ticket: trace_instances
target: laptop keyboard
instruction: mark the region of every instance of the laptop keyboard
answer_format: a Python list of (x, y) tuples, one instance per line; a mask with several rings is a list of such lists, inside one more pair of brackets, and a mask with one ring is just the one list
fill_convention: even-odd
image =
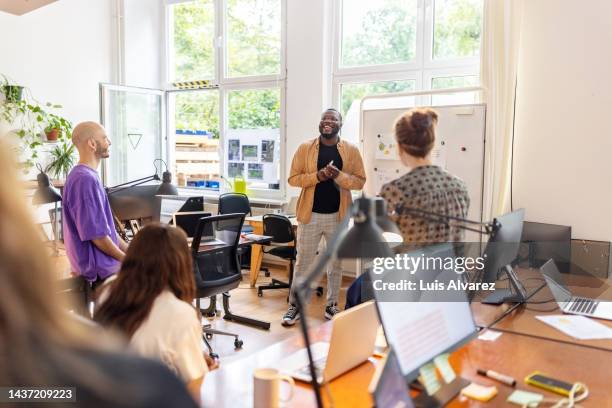
[(571, 300), (573, 301), (572, 305), (569, 309), (570, 312), (581, 313), (590, 315), (594, 313), (599, 303), (591, 299), (575, 297)]
[[(326, 364), (327, 356), (324, 356), (314, 361), (315, 369), (317, 373), (317, 377), (320, 377), (324, 369)], [(308, 364), (303, 367), (297, 370), (296, 371), (297, 374), (306, 376), (310, 377), (310, 368), (309, 364)]]

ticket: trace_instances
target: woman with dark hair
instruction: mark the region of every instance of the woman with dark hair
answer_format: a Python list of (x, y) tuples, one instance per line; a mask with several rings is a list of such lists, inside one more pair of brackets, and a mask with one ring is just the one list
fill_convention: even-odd
[(185, 382), (195, 398), (199, 398), (199, 392), (204, 376), (213, 362), (202, 350), (202, 331), (199, 314), (192, 305), (195, 294), (195, 284), (191, 257), (186, 235), (182, 230), (169, 225), (155, 223), (148, 225), (139, 231), (129, 246), (117, 278), (110, 282), (100, 299), (101, 305), (95, 314), (95, 321), (118, 330), (129, 338), (131, 347), (143, 356), (159, 359), (180, 377)]
[(464, 230), (442, 223), (432, 222), (421, 216), (410, 214), (400, 209), (404, 208), (419, 209), (438, 214), (461, 218), (467, 218), (470, 200), (467, 188), (463, 181), (432, 162), (431, 154), (435, 143), (435, 130), (438, 120), (438, 115), (434, 110), (427, 108), (413, 108), (403, 115), (395, 122), (395, 135), (398, 146), (400, 160), (410, 170), (406, 174), (384, 185), (379, 194), (385, 199), (394, 219), (402, 233), (405, 244), (449, 242), (459, 242), (463, 240)]
[[(59, 296), (55, 279), (58, 275), (33, 222), (34, 216), (27, 210), (29, 206), (23, 198), (26, 194), (18, 180), (14, 152), (4, 143), (0, 134), (0, 172), (3, 178), (0, 187), (0, 384), (4, 387), (72, 387), (72, 391), (55, 394), (67, 398), (72, 395), (74, 402), (58, 399), (59, 406), (82, 407), (196, 407), (195, 403), (182, 383), (164, 366), (156, 362), (119, 352), (122, 345), (116, 338), (110, 337), (94, 324), (82, 324), (68, 313), (69, 308)], [(14, 403), (6, 406), (19, 406), (17, 397)]]

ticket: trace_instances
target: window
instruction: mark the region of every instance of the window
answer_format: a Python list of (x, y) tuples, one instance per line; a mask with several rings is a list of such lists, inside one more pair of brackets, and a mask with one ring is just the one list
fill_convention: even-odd
[(482, 0), (436, 0), (434, 11), (434, 34), (433, 55), (434, 59), (475, 57), (479, 57), (480, 41), (482, 10)]
[(406, 80), (402, 81), (387, 81), (364, 83), (346, 83), (341, 85), (341, 102), (342, 114), (346, 115), (353, 102), (362, 98), (367, 95), (381, 94), (385, 93), (404, 92), (415, 90), (416, 86), (416, 81), (412, 80)]
[(176, 4), (168, 5), (169, 36), (170, 42), (169, 51), (169, 58), (170, 82), (201, 80), (214, 78), (214, 69), (215, 65), (214, 52), (215, 24), (215, 9), (214, 0), (199, 0)]
[(228, 0), (227, 18), (228, 34), (227, 46), (228, 60), (228, 77), (280, 74), (281, 24), (281, 13), (280, 0)]
[[(404, 92), (421, 89), (436, 89), (479, 85), (480, 40), (483, 0), (383, 0), (379, 1), (355, 0), (337, 0), (336, 41), (334, 52), (333, 98), (345, 114), (354, 101), (364, 96), (383, 93)], [(458, 94), (417, 97), (416, 104), (442, 104), (475, 102), (475, 94)]]
[[(436, 77), (431, 79), (431, 89), (441, 89), (458, 88), (472, 86), (477, 86), (479, 78), (475, 75), (466, 75), (464, 76), (456, 76)], [(431, 104), (435, 106), (445, 105), (474, 103), (476, 100), (476, 92), (463, 92), (465, 93), (454, 94), (432, 95), (432, 99)]]
[(282, 126), (285, 82), (283, 25), (285, 0), (166, 0), (168, 27), (167, 35), (168, 75), (169, 88), (191, 86), (191, 81), (209, 81), (200, 89), (171, 91), (169, 102), (171, 122), (175, 144), (174, 160), (179, 186), (222, 190), (232, 184), (234, 178), (244, 178), (251, 189), (281, 190), (279, 180), (284, 177), (280, 154), (284, 130)]
[(400, 63), (412, 61), (416, 56), (416, 42), (417, 0), (406, 0), (402, 1), (394, 0), (373, 1), (369, 0), (351, 0), (343, 3), (342, 16), (342, 67)]

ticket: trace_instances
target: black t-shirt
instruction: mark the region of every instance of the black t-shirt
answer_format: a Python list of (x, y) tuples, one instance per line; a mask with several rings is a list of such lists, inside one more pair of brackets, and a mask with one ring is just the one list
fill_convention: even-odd
[[(340, 193), (339, 188), (331, 178), (316, 185), (312, 212), (328, 214), (337, 212), (339, 210), (340, 198)], [(333, 165), (342, 171), (343, 165), (342, 159), (338, 151), (337, 145), (327, 146), (319, 142), (319, 151), (317, 165), (317, 169), (320, 170), (329, 164), (333, 159)]]
[[(45, 386), (74, 387), (76, 394), (76, 402), (61, 402), (50, 404), (54, 407), (93, 408), (117, 407), (122, 408), (158, 408), (175, 407), (196, 408), (197, 404), (191, 397), (185, 385), (167, 368), (158, 362), (122, 353), (114, 353), (86, 350), (60, 350), (53, 358), (42, 356), (38, 359), (39, 371), (47, 378), (53, 378), (54, 384), (45, 384)], [(14, 378), (16, 383), (30, 384), (29, 380)], [(74, 370), (75, 364), (79, 368)], [(34, 406), (26, 403), (25, 406)], [(93, 380), (94, 386), (90, 386)]]

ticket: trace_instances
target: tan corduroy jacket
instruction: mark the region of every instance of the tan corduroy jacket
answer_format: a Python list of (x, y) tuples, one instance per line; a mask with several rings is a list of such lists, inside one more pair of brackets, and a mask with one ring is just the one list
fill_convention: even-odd
[[(308, 224), (311, 218), (315, 189), (319, 181), (317, 177), (317, 165), (319, 149), (319, 136), (300, 145), (293, 158), (290, 173), (288, 180), (289, 185), (302, 188), (297, 204), (297, 219), (299, 223)], [(361, 155), (357, 147), (341, 138), (338, 144), (338, 150), (343, 163), (343, 169), (334, 181), (340, 188), (340, 203), (338, 215), (339, 221), (343, 218), (352, 203), (351, 190), (362, 190), (366, 180), (365, 171)]]

